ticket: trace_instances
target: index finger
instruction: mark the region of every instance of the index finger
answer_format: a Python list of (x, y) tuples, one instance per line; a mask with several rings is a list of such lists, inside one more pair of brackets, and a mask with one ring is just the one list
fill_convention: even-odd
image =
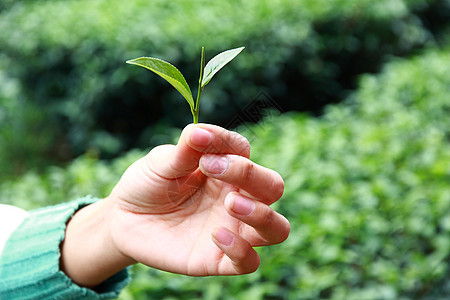
[(275, 171), (259, 165), (244, 157), (236, 155), (204, 154), (200, 161), (200, 170), (206, 175), (238, 187), (263, 202), (269, 205), (280, 199), (284, 191), (284, 182), (281, 176)]

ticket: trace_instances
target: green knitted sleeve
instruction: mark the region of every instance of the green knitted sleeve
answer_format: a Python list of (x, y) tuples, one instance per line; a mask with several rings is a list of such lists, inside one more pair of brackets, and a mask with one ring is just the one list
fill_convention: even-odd
[(113, 276), (102, 284), (95, 288), (95, 290), (81, 287), (72, 282), (60, 269), (59, 265), (60, 255), (60, 244), (64, 238), (65, 231), (67, 222), (77, 210), (98, 200), (91, 197), (86, 197), (75, 201), (33, 211), (10, 236), (0, 257), (0, 299), (4, 300), (11, 299), (108, 299), (117, 298), (121, 290), (129, 281), (128, 271), (124, 270)]

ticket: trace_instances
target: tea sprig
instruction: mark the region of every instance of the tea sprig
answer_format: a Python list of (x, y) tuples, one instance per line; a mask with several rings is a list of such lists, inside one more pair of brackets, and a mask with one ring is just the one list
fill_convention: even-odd
[(126, 61), (126, 63), (140, 66), (150, 70), (163, 78), (171, 84), (186, 100), (190, 106), (194, 124), (198, 123), (200, 103), (200, 99), (204, 88), (210, 81), (214, 75), (241, 52), (246, 47), (242, 47), (228, 50), (220, 53), (214, 57), (205, 65), (204, 47), (202, 47), (201, 52), (200, 74), (198, 91), (195, 103), (190, 88), (181, 72), (173, 65), (161, 59), (149, 57), (142, 57)]

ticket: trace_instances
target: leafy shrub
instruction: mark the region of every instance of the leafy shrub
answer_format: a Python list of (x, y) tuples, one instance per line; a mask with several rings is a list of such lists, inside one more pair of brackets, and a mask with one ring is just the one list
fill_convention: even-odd
[[(429, 30), (421, 20), (425, 14), (429, 20), (444, 10), (446, 1), (440, 0), (327, 1), (297, 0), (198, 1), (190, 2), (180, 0), (166, 1), (121, 0), (75, 1), (13, 1), (5, 0), (0, 2), (0, 63), (6, 77), (16, 82), (18, 94), (9, 100), (0, 95), (0, 107), (6, 101), (19, 101), (18, 108), (26, 107), (32, 116), (17, 118), (15, 110), (6, 111), (17, 126), (27, 131), (41, 133), (29, 135), (30, 142), (22, 147), (41, 159), (57, 159), (63, 161), (92, 149), (99, 151), (104, 158), (112, 157), (127, 149), (148, 144), (160, 127), (173, 126), (178, 127), (189, 121), (189, 110), (178, 104), (183, 100), (168, 85), (144, 71), (124, 65), (124, 60), (145, 55), (158, 56), (177, 65), (189, 80), (196, 80), (198, 73), (198, 59), (201, 44), (206, 46), (208, 57), (225, 49), (246, 45), (246, 53), (227, 70), (223, 71), (214, 86), (204, 96), (201, 121), (223, 125), (262, 90), (268, 90), (284, 110), (306, 110), (319, 111), (326, 103), (339, 101), (354, 85), (355, 76), (363, 72), (376, 71), (386, 55), (404, 55), (427, 43), (434, 43), (441, 29), (448, 26), (448, 18)], [(26, 157), (17, 164), (33, 165)], [(7, 139), (0, 147), (11, 142)]]
[(0, 63), (0, 165), (2, 170), (0, 173), (0, 179), (23, 173), (31, 166), (42, 167), (50, 162), (56, 163), (57, 161), (49, 159), (49, 153), (55, 149), (48, 146), (54, 141), (52, 136), (54, 129), (47, 124), (45, 117), (39, 110), (34, 103), (27, 101), (20, 96), (20, 84), (16, 80), (9, 78), (3, 71)]
[[(258, 249), (263, 258), (261, 268), (254, 274), (236, 277), (191, 278), (150, 269), (138, 265), (133, 270), (133, 281), (120, 297), (124, 299), (196, 299), (324, 299), (444, 299), (450, 296), (448, 277), (450, 257), (450, 125), (450, 72), (450, 51), (431, 51), (409, 60), (395, 60), (388, 64), (379, 76), (367, 75), (361, 78), (360, 87), (344, 104), (329, 107), (323, 117), (315, 118), (297, 113), (289, 113), (275, 117), (268, 117), (261, 123), (240, 127), (252, 144), (252, 159), (281, 173), (286, 181), (286, 190), (282, 199), (273, 206), (289, 218), (292, 226), (291, 237), (281, 245)], [(144, 153), (133, 152), (127, 157), (118, 159), (109, 164), (87, 157), (80, 158), (65, 169), (52, 168), (44, 175), (28, 174), (18, 181), (7, 182), (0, 186), (0, 200), (31, 208), (90, 193), (105, 196), (128, 164)]]
[[(450, 120), (450, 76), (449, 72), (450, 56), (447, 51), (430, 53), (407, 62), (401, 61), (389, 63), (380, 76), (366, 76), (361, 79), (359, 91), (348, 100), (345, 106), (331, 107), (320, 120), (297, 115), (285, 115), (259, 127), (250, 127), (257, 136), (252, 143), (254, 159), (278, 170), (285, 178), (286, 192), (278, 208), (293, 222), (292, 235), (278, 251), (270, 249), (264, 250), (265, 260), (261, 270), (262, 278), (269, 279), (277, 278), (280, 287), (274, 292), (266, 294), (288, 299), (313, 298), (354, 299), (399, 299), (422, 298), (431, 291), (437, 293), (429, 299), (444, 299), (450, 295), (450, 291), (435, 286), (442, 278), (448, 278), (450, 255)], [(277, 268), (280, 272), (276, 277), (272, 272)]]

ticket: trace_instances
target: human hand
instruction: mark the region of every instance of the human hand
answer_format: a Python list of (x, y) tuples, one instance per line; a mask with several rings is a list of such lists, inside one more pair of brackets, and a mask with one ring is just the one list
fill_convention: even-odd
[[(284, 184), (280, 175), (274, 171), (255, 164), (249, 160), (250, 146), (247, 140), (238, 134), (213, 125), (199, 124), (187, 126), (183, 131), (177, 145), (165, 145), (154, 148), (149, 154), (129, 167), (111, 193), (106, 199), (87, 207), (97, 207), (96, 213), (102, 212), (103, 223), (100, 227), (105, 237), (103, 244), (111, 249), (105, 258), (116, 261), (117, 268), (139, 262), (148, 266), (171, 272), (195, 276), (246, 274), (254, 271), (259, 267), (260, 259), (253, 247), (276, 244), (286, 240), (290, 229), (288, 220), (268, 206), (280, 198), (283, 192)], [(103, 274), (109, 268), (103, 267)]]

